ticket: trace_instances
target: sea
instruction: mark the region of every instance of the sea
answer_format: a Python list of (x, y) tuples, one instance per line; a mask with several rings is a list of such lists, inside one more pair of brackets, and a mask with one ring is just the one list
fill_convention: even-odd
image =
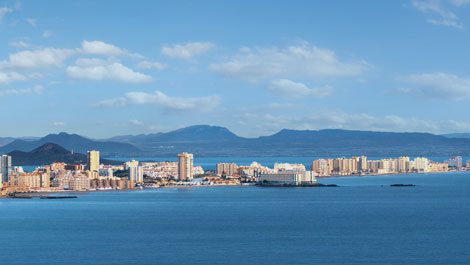
[[(144, 189), (132, 191), (79, 193), (77, 199), (0, 199), (0, 264), (427, 264), (470, 264), (470, 172), (344, 177), (318, 179), (323, 184), (336, 184), (341, 187), (270, 187), (248, 186)], [(390, 184), (415, 184), (415, 187), (391, 187)]]

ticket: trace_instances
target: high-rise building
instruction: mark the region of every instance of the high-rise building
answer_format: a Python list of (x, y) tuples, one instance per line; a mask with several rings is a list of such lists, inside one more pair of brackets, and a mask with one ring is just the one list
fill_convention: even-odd
[(87, 170), (94, 172), (93, 171), (99, 172), (100, 158), (99, 151), (98, 151), (92, 150), (94, 151), (88, 151), (87, 154)]
[(11, 167), (12, 165), (11, 156), (6, 155), (2, 155), (0, 158), (0, 171), (1, 181), (2, 183), (10, 181), (9, 180), (9, 176), (11, 173)]
[(216, 174), (219, 176), (234, 176), (237, 172), (237, 168), (238, 168), (237, 164), (233, 163), (218, 163), (216, 166)]
[(193, 158), (193, 154), (188, 154), (190, 153), (183, 152), (182, 154), (178, 154), (178, 179), (181, 181), (191, 180), (192, 178)]
[(143, 182), (143, 170), (142, 166), (134, 166), (128, 168), (129, 172), (129, 179), (130, 181), (134, 181), (135, 183), (139, 183)]
[(410, 158), (408, 157), (399, 157), (398, 162), (398, 172), (401, 173), (405, 173), (410, 171)]
[(365, 156), (361, 156), (359, 157), (358, 170), (361, 171), (367, 171), (368, 169), (367, 157)]
[(447, 163), (449, 167), (461, 168), (462, 166), (462, 157), (460, 156), (453, 156), (448, 159), (450, 160), (446, 160), (445, 163)]

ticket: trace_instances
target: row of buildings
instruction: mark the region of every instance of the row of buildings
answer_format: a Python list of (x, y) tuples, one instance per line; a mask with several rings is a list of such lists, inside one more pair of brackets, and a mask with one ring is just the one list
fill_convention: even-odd
[(448, 171), (449, 166), (448, 163), (443, 163), (435, 162), (423, 157), (417, 157), (412, 160), (408, 157), (391, 158), (387, 159), (373, 160), (368, 160), (366, 156), (362, 156), (358, 157), (329, 159), (319, 159), (312, 161), (311, 167), (312, 171), (316, 172), (319, 176), (348, 175), (361, 174), (383, 174), (406, 173), (417, 172), (415, 173), (438, 172), (443, 172)]

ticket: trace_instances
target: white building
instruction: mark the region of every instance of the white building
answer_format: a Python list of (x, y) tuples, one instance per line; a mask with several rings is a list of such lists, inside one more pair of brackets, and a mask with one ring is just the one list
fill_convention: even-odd
[(258, 181), (261, 183), (272, 184), (277, 185), (281, 185), (285, 184), (290, 185), (313, 184), (316, 183), (316, 176), (315, 172), (311, 171), (282, 171), (284, 172), (261, 174), (258, 177)]

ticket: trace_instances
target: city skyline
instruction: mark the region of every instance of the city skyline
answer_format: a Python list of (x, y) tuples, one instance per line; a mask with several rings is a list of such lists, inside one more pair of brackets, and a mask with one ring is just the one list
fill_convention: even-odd
[(1, 136), (38, 136), (65, 131), (95, 138), (104, 138), (117, 135), (163, 132), (196, 124), (208, 124), (228, 127), (239, 136), (250, 137), (272, 134), (282, 129), (314, 129), (337, 128), (356, 130), (428, 132), (438, 134), (470, 131), (470, 118), (464, 115), (470, 94), (470, 75), (466, 69), (470, 58), (465, 51), (470, 42), (468, 35), (470, 4), (466, 1), (406, 1), (391, 2), (364, 1), (356, 2), (333, 1), (325, 2), (291, 1), (245, 3), (206, 1), (201, 4), (183, 0), (177, 4), (147, 1), (138, 4), (88, 1), (73, 2), (51, 1), (46, 4), (35, 1), (3, 1), (0, 5), (0, 35), (2, 52), (0, 56), (0, 107), (10, 112), (3, 116), (4, 123), (15, 126), (2, 126)]

